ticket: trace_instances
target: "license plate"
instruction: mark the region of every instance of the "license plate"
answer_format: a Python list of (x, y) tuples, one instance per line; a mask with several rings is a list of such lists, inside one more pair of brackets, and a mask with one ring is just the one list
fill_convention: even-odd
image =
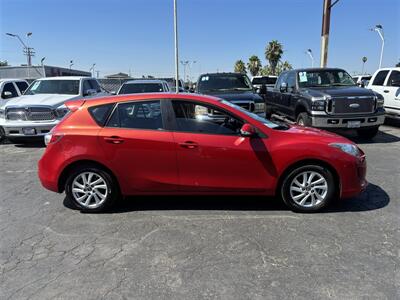
[(22, 130), (24, 135), (36, 135), (36, 131), (35, 128), (23, 128)]
[(359, 128), (361, 123), (360, 121), (348, 121), (347, 123), (347, 127), (350, 128)]

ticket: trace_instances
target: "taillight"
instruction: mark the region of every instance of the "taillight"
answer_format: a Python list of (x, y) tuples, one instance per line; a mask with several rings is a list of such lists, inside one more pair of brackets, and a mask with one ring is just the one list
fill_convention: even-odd
[(55, 143), (59, 141), (65, 135), (61, 133), (53, 133), (49, 132), (51, 133), (46, 134), (44, 138), (45, 145), (47, 146), (47, 145)]

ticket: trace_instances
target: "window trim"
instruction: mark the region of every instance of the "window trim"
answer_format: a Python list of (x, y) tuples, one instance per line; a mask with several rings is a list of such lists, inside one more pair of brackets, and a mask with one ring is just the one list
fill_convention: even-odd
[(249, 123), (249, 122), (229, 111), (221, 107), (211, 104), (204, 102), (200, 100), (187, 99), (171, 98), (172, 99), (168, 99), (170, 113), (172, 117), (171, 123), (172, 127), (171, 131), (179, 133), (201, 134), (206, 135), (215, 135), (219, 136), (219, 135), (236, 137), (241, 136), (240, 133), (236, 134), (213, 133), (194, 132), (192, 131), (180, 131), (176, 120), (177, 119), (173, 108), (173, 104), (172, 101), (188, 102), (191, 103), (206, 106), (204, 107), (210, 108), (214, 107), (223, 112), (244, 124)]
[[(152, 99), (147, 99), (129, 100), (121, 102), (115, 102), (112, 110), (107, 119), (103, 128), (114, 129), (136, 130), (144, 130), (148, 131), (165, 132), (170, 131), (169, 129), (168, 131), (166, 124), (167, 124), (166, 115), (167, 112), (164, 107), (165, 103), (163, 105), (164, 100), (163, 99), (155, 98), (150, 98)], [(121, 127), (119, 121), (119, 125), (118, 127), (114, 127), (108, 126), (111, 118), (117, 109), (118, 111), (118, 106), (124, 104), (150, 102), (155, 102), (153, 101), (158, 101), (160, 102), (160, 106), (162, 121), (162, 129), (139, 128)]]

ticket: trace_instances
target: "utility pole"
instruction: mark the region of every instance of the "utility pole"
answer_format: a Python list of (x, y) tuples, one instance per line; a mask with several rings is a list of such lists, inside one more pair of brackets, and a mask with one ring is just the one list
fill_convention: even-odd
[(177, 14), (177, 0), (174, 0), (174, 32), (175, 60), (175, 81), (176, 93), (179, 93), (179, 70), (178, 45), (178, 41)]
[(332, 4), (331, 0), (324, 0), (323, 9), (322, 29), (321, 36), (321, 54), (320, 67), (322, 67), (323, 68), (327, 66), (328, 54), (329, 35), (330, 27), (330, 20), (331, 8), (340, 0), (335, 0)]

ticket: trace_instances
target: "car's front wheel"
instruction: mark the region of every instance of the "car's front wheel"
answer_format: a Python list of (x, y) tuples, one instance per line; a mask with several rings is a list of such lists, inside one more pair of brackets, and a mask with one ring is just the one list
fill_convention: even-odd
[(334, 178), (331, 171), (321, 166), (315, 165), (306, 165), (297, 168), (288, 173), (288, 174), (284, 179), (281, 188), (281, 196), (288, 207), (294, 211), (299, 212), (315, 212), (325, 207), (334, 199), (337, 192)]
[(70, 201), (76, 205), (81, 210), (87, 212), (99, 212), (104, 210), (112, 205), (118, 196), (118, 189), (115, 181), (109, 173), (97, 167), (91, 166), (83, 166), (72, 171), (68, 177), (65, 187), (66, 194)]

